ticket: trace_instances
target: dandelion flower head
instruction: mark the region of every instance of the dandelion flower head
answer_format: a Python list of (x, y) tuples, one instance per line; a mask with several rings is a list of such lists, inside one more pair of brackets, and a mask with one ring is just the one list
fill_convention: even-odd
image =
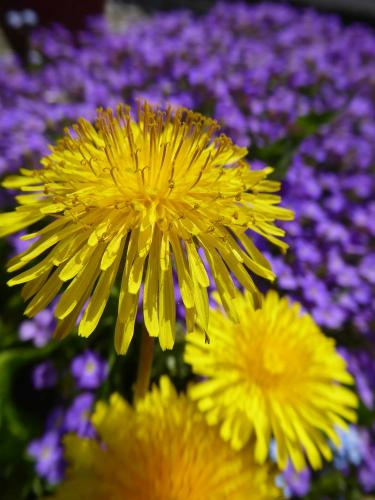
[(210, 424), (219, 424), (222, 438), (230, 443), (234, 449), (241, 449), (249, 441), (253, 441), (256, 461), (262, 463), (268, 457), (271, 439), (275, 438), (278, 467), (285, 470), (289, 459), (299, 472), (306, 466), (306, 459), (316, 469), (322, 466), (322, 456), (329, 461), (333, 456), (328, 440), (340, 444), (337, 428), (347, 428), (346, 421), (355, 422), (356, 395), (345, 384), (353, 384), (353, 379), (347, 371), (345, 362), (335, 350), (334, 340), (326, 338), (309, 314), (301, 314), (299, 304), (290, 304), (286, 298), (279, 298), (276, 292), (270, 291), (265, 297), (261, 308), (255, 310), (250, 293), (239, 294), (236, 304), (241, 322), (234, 324), (219, 307), (211, 312), (208, 333), (211, 339), (210, 345), (205, 345), (198, 334), (188, 335), (185, 359), (191, 365), (194, 373), (207, 379), (192, 387), (190, 395), (198, 404)]
[(73, 328), (84, 305), (88, 303), (79, 325), (78, 333), (86, 338), (94, 331), (102, 315), (117, 276), (122, 275), (114, 345), (119, 353), (126, 352), (133, 335), (141, 285), (144, 284), (143, 305), (144, 322), (150, 335), (159, 339), (162, 348), (173, 348), (175, 327), (174, 271), (177, 277), (186, 313), (187, 330), (192, 331), (195, 325), (206, 331), (209, 311), (207, 293), (210, 279), (199, 252), (204, 252), (221, 299), (229, 314), (233, 315), (234, 275), (246, 289), (257, 292), (249, 270), (268, 279), (273, 279), (273, 274), (267, 261), (256, 248), (246, 232), (251, 229), (283, 248), (287, 247), (280, 239), (285, 232), (274, 225), (275, 219), (292, 219), (292, 211), (277, 206), (281, 198), (272, 193), (279, 190), (279, 183), (266, 178), (272, 169), (254, 170), (243, 160), (248, 150), (235, 146), (226, 135), (219, 135), (217, 122), (184, 109), (162, 111), (145, 103), (139, 104), (135, 119), (129, 107), (120, 104), (115, 114), (111, 109), (99, 110), (95, 126), (81, 118), (51, 150), (51, 154), (41, 160), (42, 168), (35, 170), (22, 169), (20, 174), (5, 179), (4, 186), (25, 192), (16, 198), (19, 204), (15, 211), (0, 215), (0, 236), (12, 233), (45, 219), (45, 226), (25, 238), (38, 238), (26, 251), (10, 260), (8, 271), (16, 271), (32, 265), (9, 281), (9, 285), (24, 284), (23, 297), (30, 300), (25, 313), (31, 317), (43, 309), (60, 293), (54, 313), (58, 321), (55, 337), (63, 337)]
[(109, 404), (99, 403), (92, 419), (100, 440), (69, 435), (66, 439), (66, 456), (68, 463), (67, 478), (58, 489), (54, 500), (77, 500), (83, 498), (117, 500), (184, 500), (197, 499), (218, 500), (223, 499), (270, 500), (281, 497), (275, 482), (275, 476), (272, 464), (259, 465), (255, 464), (248, 449), (237, 452), (221, 439), (217, 429), (209, 427), (201, 413), (186, 395), (178, 395), (167, 377), (163, 377), (160, 382), (160, 389), (155, 387), (133, 408), (117, 394), (111, 397)]

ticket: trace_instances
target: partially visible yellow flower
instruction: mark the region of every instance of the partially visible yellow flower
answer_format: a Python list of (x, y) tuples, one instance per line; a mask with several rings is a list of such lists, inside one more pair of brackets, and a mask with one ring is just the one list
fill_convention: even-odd
[(130, 406), (117, 394), (112, 396), (109, 405), (99, 402), (92, 420), (101, 441), (71, 435), (66, 438), (66, 456), (68, 463), (67, 478), (58, 489), (55, 500), (202, 500), (271, 500), (281, 496), (274, 482), (275, 476), (270, 464), (259, 466), (254, 463), (249, 448), (237, 453), (219, 437), (218, 429), (210, 427), (194, 404), (184, 395), (178, 395), (167, 377), (163, 377), (160, 382), (160, 389), (155, 388), (138, 402), (135, 409)]
[(143, 307), (144, 321), (150, 335), (159, 338), (162, 349), (173, 347), (175, 334), (175, 303), (173, 281), (173, 267), (176, 272), (183, 302), (186, 309), (187, 328), (190, 332), (197, 323), (205, 332), (209, 313), (207, 291), (210, 280), (197, 249), (203, 249), (221, 299), (229, 314), (234, 314), (232, 301), (235, 291), (231, 273), (250, 291), (257, 292), (248, 270), (272, 280), (273, 274), (267, 261), (256, 248), (245, 232), (250, 228), (282, 248), (287, 246), (279, 239), (285, 232), (274, 225), (276, 219), (292, 219), (292, 212), (277, 206), (281, 198), (271, 193), (279, 190), (279, 182), (266, 180), (271, 168), (255, 171), (243, 160), (248, 150), (236, 146), (224, 135), (217, 136), (217, 122), (181, 108), (172, 113), (170, 108), (163, 112), (145, 103), (139, 107), (136, 119), (131, 118), (129, 107), (119, 105), (116, 116), (111, 110), (99, 110), (95, 127), (82, 118), (51, 150), (51, 154), (41, 160), (42, 168), (38, 170), (21, 170), (22, 175), (9, 177), (4, 183), (5, 187), (19, 189), (25, 193), (16, 198), (20, 205), (14, 212), (0, 215), (0, 237), (17, 231), (47, 218), (46, 225), (26, 238), (39, 237), (29, 249), (10, 261), (8, 271), (17, 271), (32, 263), (31, 267), (9, 281), (10, 285), (25, 283), (23, 297), (31, 300), (26, 310), (27, 316), (33, 316), (44, 308), (63, 290), (55, 309), (55, 316), (59, 319), (55, 337), (63, 337), (73, 328), (84, 304), (89, 302), (79, 325), (78, 333), (86, 338), (94, 331), (104, 310), (117, 275), (122, 274), (115, 338), (117, 352), (125, 353), (132, 339), (141, 283), (144, 283)]
[(276, 440), (277, 461), (280, 468), (285, 469), (289, 458), (298, 471), (306, 466), (305, 457), (314, 469), (322, 467), (322, 456), (328, 460), (332, 458), (332, 453), (327, 441), (340, 442), (334, 427), (346, 428), (346, 421), (355, 422), (357, 401), (355, 394), (342, 384), (352, 384), (353, 380), (348, 372), (344, 361), (335, 350), (334, 340), (325, 337), (309, 314), (301, 314), (299, 304), (290, 305), (286, 298), (281, 298), (273, 291), (267, 294), (260, 309), (255, 310), (250, 294), (238, 294), (236, 305), (240, 322), (234, 325), (221, 309), (211, 311), (208, 333), (211, 339), (210, 345), (203, 344), (199, 333), (188, 336), (185, 358), (191, 365), (194, 373), (208, 378), (191, 388), (190, 394), (205, 414), (209, 425), (220, 425), (222, 439), (230, 442), (234, 449), (242, 449), (249, 440), (255, 440), (255, 457), (257, 462), (263, 463), (268, 456), (271, 437)]

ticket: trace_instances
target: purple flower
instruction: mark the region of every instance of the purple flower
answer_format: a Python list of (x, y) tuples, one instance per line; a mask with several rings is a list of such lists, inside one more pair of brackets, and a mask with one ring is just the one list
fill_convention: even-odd
[(337, 469), (345, 471), (351, 464), (357, 466), (360, 464), (363, 458), (364, 451), (364, 445), (362, 437), (360, 433), (356, 427), (351, 425), (346, 431), (340, 428), (336, 429), (341, 441), (341, 445), (339, 447), (333, 446), (334, 454), (334, 464)]
[(56, 406), (56, 407), (52, 409), (50, 413), (48, 415), (46, 420), (45, 427), (46, 431), (54, 430), (57, 431), (61, 432), (62, 429), (64, 424), (65, 415), (65, 411), (63, 407), (61, 406)]
[(364, 404), (369, 408), (373, 408), (374, 404), (375, 382), (375, 369), (374, 358), (375, 354), (372, 339), (369, 346), (365, 346), (361, 349), (352, 350), (351, 352), (346, 349), (341, 348), (338, 350), (347, 363), (348, 369), (355, 379), (357, 391)]
[(357, 269), (351, 266), (347, 265), (346, 265), (337, 276), (337, 283), (343, 287), (352, 287), (357, 286), (360, 284), (361, 280), (358, 273)]
[(40, 438), (32, 441), (29, 445), (27, 450), (29, 454), (36, 462), (35, 466), (36, 472), (50, 483), (55, 484), (59, 482), (63, 479), (64, 464), (63, 455), (63, 449), (61, 445), (59, 433), (55, 431), (49, 431)]
[(317, 228), (317, 234), (325, 238), (329, 242), (335, 242), (346, 243), (349, 237), (347, 231), (345, 227), (339, 223), (332, 221), (326, 220), (318, 223)]
[(70, 407), (66, 411), (64, 423), (64, 428), (66, 432), (74, 432), (81, 436), (91, 437), (95, 435), (95, 431), (90, 421), (91, 412), (94, 401), (94, 394), (86, 392), (77, 396)]
[(45, 345), (51, 338), (54, 327), (54, 320), (52, 311), (50, 309), (46, 309), (35, 315), (34, 319), (23, 321), (20, 325), (19, 332), (19, 336), (21, 340), (31, 340), (36, 347), (41, 347)]
[(55, 367), (52, 361), (46, 361), (41, 363), (34, 367), (32, 374), (33, 385), (35, 389), (43, 389), (52, 387), (56, 384), (57, 380), (57, 372)]
[(342, 257), (337, 249), (338, 248), (332, 248), (328, 253), (328, 264), (327, 262), (328, 267), (328, 271), (334, 276), (340, 274), (343, 269), (344, 269), (345, 265), (345, 264)]
[(372, 254), (364, 256), (360, 264), (359, 272), (364, 279), (365, 279), (373, 285), (375, 285), (375, 255), (373, 252)]
[[(290, 462), (288, 462), (287, 468), (275, 477), (275, 484), (283, 491), (285, 498), (290, 498), (291, 496), (304, 497), (309, 492), (310, 488), (311, 472), (309, 468), (305, 468), (300, 472), (296, 471)], [(276, 442), (272, 439), (269, 450), (269, 456), (272, 462), (276, 463), (277, 448)]]
[(12, 255), (17, 255), (23, 252), (29, 248), (31, 244), (35, 242), (37, 240), (33, 239), (29, 239), (25, 240), (21, 239), (19, 239), (27, 233), (24, 231), (20, 231), (22, 232), (9, 236), (9, 238), (8, 238), (10, 242), (13, 247), (13, 250)]
[(344, 310), (338, 306), (331, 304), (327, 303), (327, 304), (312, 308), (312, 313), (314, 318), (318, 324), (331, 329), (336, 329), (341, 327), (345, 320), (346, 316)]
[(77, 385), (81, 389), (94, 389), (100, 386), (105, 379), (108, 371), (107, 363), (94, 351), (87, 350), (82, 354), (74, 358), (71, 364), (71, 371)]
[[(300, 215), (312, 220), (313, 221), (319, 221), (321, 228), (321, 232), (327, 234), (331, 234), (331, 229), (329, 223), (325, 220), (325, 216), (324, 212), (319, 204), (314, 201), (311, 201), (307, 199), (299, 204), (297, 213)], [(293, 207), (296, 211), (297, 208), (294, 204)]]
[(363, 455), (363, 461), (360, 468), (359, 473), (359, 481), (363, 488), (367, 492), (371, 492), (375, 487), (375, 441), (374, 436), (372, 431), (363, 430), (362, 434), (364, 450)]
[(305, 262), (312, 265), (317, 266), (321, 261), (321, 253), (318, 247), (314, 243), (306, 241), (301, 239), (302, 240), (297, 240), (295, 245), (294, 250), (296, 254), (296, 258), (301, 262)]
[(330, 299), (330, 295), (324, 282), (320, 280), (312, 273), (308, 273), (301, 281), (304, 289), (304, 295), (306, 299), (316, 306), (324, 308), (327, 303)]
[(290, 498), (291, 496), (295, 497), (299, 497), (303, 498), (307, 495), (310, 489), (311, 484), (311, 472), (309, 468), (305, 468), (300, 472), (295, 471), (291, 464), (288, 464), (288, 468), (276, 477), (276, 484), (282, 489), (285, 497)]
[(298, 286), (298, 282), (295, 275), (293, 273), (288, 267), (284, 267), (282, 271), (279, 273), (277, 273), (278, 283), (283, 289), (288, 290), (296, 290), (297, 286)]

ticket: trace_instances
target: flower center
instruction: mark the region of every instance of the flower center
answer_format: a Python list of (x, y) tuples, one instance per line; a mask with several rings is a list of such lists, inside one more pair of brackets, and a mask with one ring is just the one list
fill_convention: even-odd
[(92, 361), (88, 361), (85, 366), (85, 372), (88, 374), (92, 374), (95, 370), (95, 363)]
[(51, 451), (50, 447), (46, 446), (44, 446), (41, 451), (41, 457), (43, 460), (47, 460), (50, 456), (51, 455)]
[(261, 338), (255, 340), (252, 347), (247, 346), (246, 351), (242, 360), (243, 370), (245, 379), (257, 385), (263, 390), (275, 392), (286, 391), (291, 387), (298, 388), (302, 377), (310, 363), (310, 357), (308, 351), (298, 344), (291, 345), (286, 339), (271, 338), (266, 342)]

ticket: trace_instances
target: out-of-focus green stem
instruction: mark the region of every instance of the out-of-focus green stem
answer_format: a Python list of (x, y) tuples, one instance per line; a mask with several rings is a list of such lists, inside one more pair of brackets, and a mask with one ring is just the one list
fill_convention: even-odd
[(140, 350), (137, 373), (137, 377), (135, 385), (134, 394), (134, 400), (135, 402), (143, 398), (146, 394), (149, 388), (152, 365), (153, 358), (154, 344), (154, 339), (149, 335), (145, 326), (143, 324), (141, 335), (141, 341)]

